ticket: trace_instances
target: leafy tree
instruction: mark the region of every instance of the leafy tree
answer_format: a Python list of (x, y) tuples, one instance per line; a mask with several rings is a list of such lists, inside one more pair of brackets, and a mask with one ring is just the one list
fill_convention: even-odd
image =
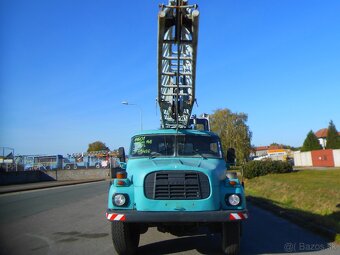
[(318, 140), (318, 139), (313, 131), (311, 130), (307, 135), (306, 139), (304, 141), (303, 145), (301, 149), (302, 152), (307, 151), (318, 150), (322, 149), (322, 148)]
[(276, 146), (280, 148), (287, 149), (291, 149), (289, 150), (295, 151), (300, 150), (300, 147), (294, 147), (289, 145), (281, 144), (274, 142), (269, 145), (271, 146)]
[(336, 128), (332, 120), (331, 120), (329, 124), (328, 129), (326, 141), (327, 141), (326, 145), (326, 149), (340, 149), (340, 137)]
[(214, 113), (210, 117), (211, 128), (213, 132), (217, 133), (221, 139), (223, 149), (225, 153), (231, 148), (235, 149), (236, 158), (238, 163), (244, 163), (248, 158), (250, 153), (251, 147), (251, 140), (252, 134), (249, 129), (249, 127), (246, 123), (248, 119), (247, 114), (243, 113), (233, 113), (228, 108), (215, 110)]
[(106, 146), (106, 144), (100, 141), (96, 141), (94, 142), (89, 144), (87, 151), (88, 152), (96, 151), (100, 151), (104, 150), (107, 151), (111, 150)]
[(274, 142), (269, 145), (274, 147), (275, 146), (281, 148), (283, 148), (283, 145), (281, 144), (279, 144), (275, 142)]

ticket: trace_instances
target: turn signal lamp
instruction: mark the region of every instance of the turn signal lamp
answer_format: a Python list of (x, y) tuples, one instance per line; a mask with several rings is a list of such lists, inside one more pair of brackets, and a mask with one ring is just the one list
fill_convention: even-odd
[(119, 186), (127, 186), (129, 182), (127, 178), (127, 172), (125, 171), (119, 171), (121, 172), (117, 172), (116, 175), (116, 185)]
[(229, 181), (229, 184), (233, 186), (237, 185), (237, 182), (235, 181)]
[(121, 180), (118, 180), (117, 183), (118, 186), (124, 186), (125, 184), (125, 182)]
[(119, 172), (117, 172), (116, 177), (118, 179), (126, 179), (127, 177), (127, 172), (123, 171)]

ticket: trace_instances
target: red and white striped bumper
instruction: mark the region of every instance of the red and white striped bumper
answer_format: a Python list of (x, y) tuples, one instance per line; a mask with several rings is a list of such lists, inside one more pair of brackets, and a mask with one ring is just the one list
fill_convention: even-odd
[(244, 220), (248, 218), (248, 214), (246, 213), (230, 213), (229, 218), (231, 221), (238, 220)]
[(150, 212), (131, 210), (124, 210), (116, 211), (108, 209), (106, 213), (106, 218), (110, 221), (115, 221), (138, 222), (222, 222), (244, 220), (248, 219), (248, 214), (247, 210), (239, 211), (210, 211), (188, 212), (165, 212), (167, 211), (159, 212)]

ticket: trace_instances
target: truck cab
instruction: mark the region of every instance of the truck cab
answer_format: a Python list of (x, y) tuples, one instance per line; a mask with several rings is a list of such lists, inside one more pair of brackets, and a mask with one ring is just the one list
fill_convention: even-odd
[(133, 254), (137, 251), (140, 235), (146, 232), (149, 227), (155, 227), (162, 232), (168, 232), (179, 236), (194, 233), (201, 227), (207, 227), (214, 232), (220, 232), (222, 236), (222, 249), (225, 254), (239, 254), (241, 227), (241, 222), (247, 218), (246, 202), (243, 187), (236, 174), (228, 171), (229, 165), (225, 162), (220, 140), (218, 136), (212, 132), (187, 129), (161, 129), (141, 132), (132, 137), (128, 163), (122, 163), (123, 171), (117, 173), (116, 178), (111, 181), (109, 189), (108, 206), (106, 217), (111, 223), (113, 244), (118, 254)]

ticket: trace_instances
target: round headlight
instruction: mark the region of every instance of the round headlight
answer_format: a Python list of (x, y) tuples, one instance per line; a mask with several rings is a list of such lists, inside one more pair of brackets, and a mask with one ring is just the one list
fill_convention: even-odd
[(236, 206), (240, 204), (241, 200), (239, 196), (235, 194), (233, 194), (229, 196), (228, 199), (229, 204), (233, 206)]
[(116, 206), (123, 206), (126, 202), (126, 197), (122, 194), (118, 194), (114, 195), (113, 201)]

